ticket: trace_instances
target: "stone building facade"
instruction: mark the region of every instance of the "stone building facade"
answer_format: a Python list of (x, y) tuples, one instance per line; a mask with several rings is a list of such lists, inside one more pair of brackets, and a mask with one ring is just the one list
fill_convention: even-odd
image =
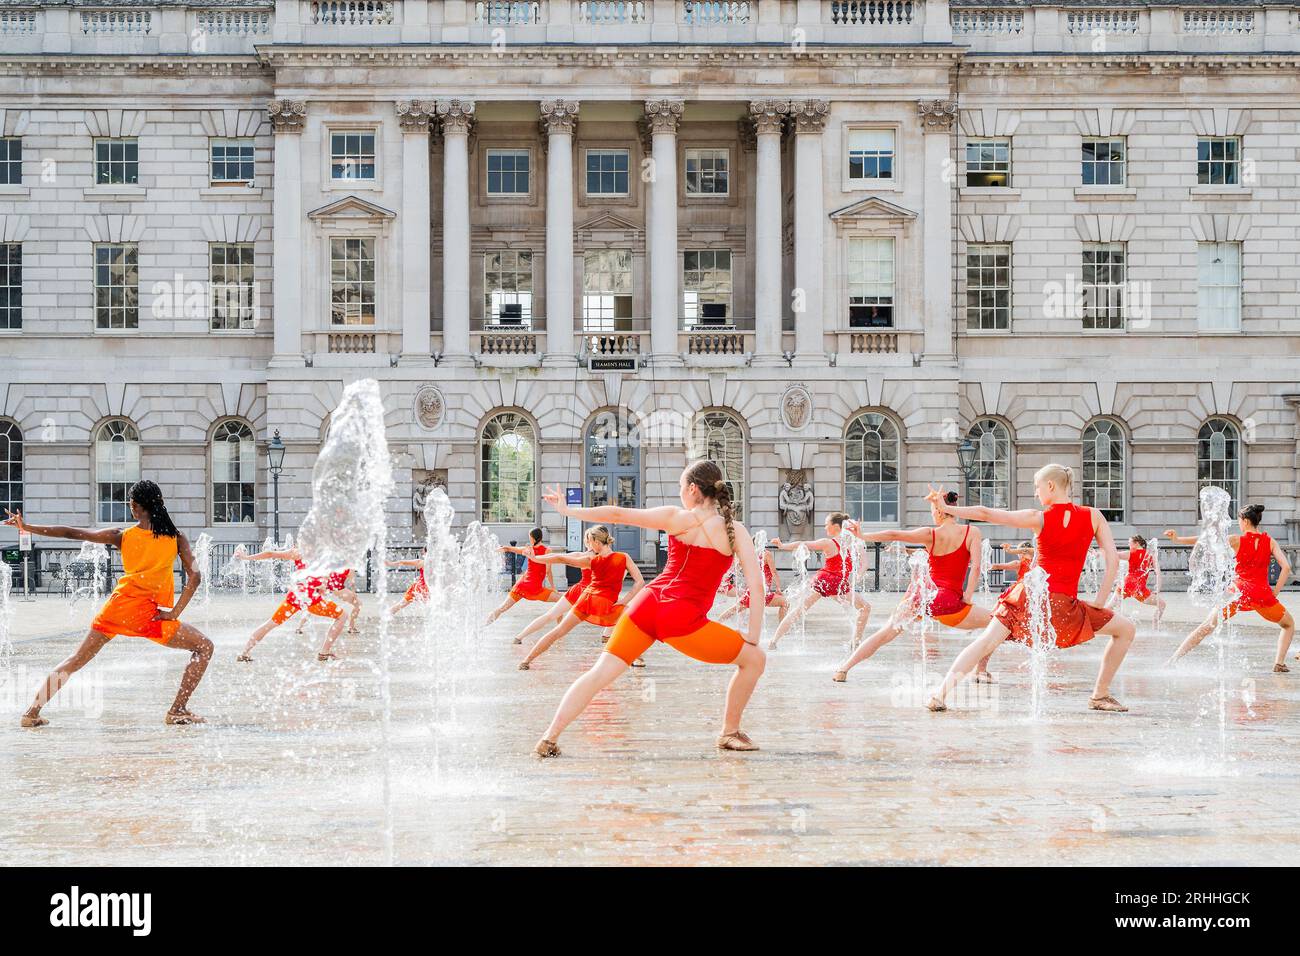
[[(1193, 524), (1198, 488), (1209, 480), (1267, 506), (1270, 531), (1300, 543), (1300, 70), (1300, 21), (1292, 4), (960, 4), (930, 0), (694, 2), (435, 2), (431, 0), (58, 3), (2, 1), (0, 19), (0, 496), (43, 520), (81, 524), (120, 520), (123, 487), (142, 474), (160, 481), (182, 526), (229, 541), (261, 540), (272, 524), (266, 444), (277, 430), (288, 448), (279, 486), (281, 526), (294, 529), (308, 501), (312, 463), (343, 385), (362, 376), (381, 381), (400, 490), (392, 505), (395, 540), (409, 540), (421, 494), (445, 482), (462, 522), (479, 517), (508, 539), (560, 521), (540, 504), (544, 485), (585, 488), (587, 500), (670, 501), (688, 454), (725, 458), (749, 524), (795, 536), (839, 508), (882, 526), (924, 521), (927, 482), (964, 485), (969, 498), (1028, 507), (1034, 469), (1052, 459), (1077, 466), (1086, 500), (1104, 505), (1124, 532)], [(622, 543), (648, 557), (654, 544), (634, 533)]]

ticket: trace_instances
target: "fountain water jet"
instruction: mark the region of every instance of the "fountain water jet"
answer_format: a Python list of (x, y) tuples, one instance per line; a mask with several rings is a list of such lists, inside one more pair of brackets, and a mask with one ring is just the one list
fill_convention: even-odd
[(1235, 527), (1231, 513), (1231, 497), (1219, 487), (1207, 486), (1200, 492), (1201, 528), (1189, 558), (1189, 594), (1194, 604), (1211, 611), (1218, 622), (1211, 636), (1215, 643), (1218, 669), (1217, 694), (1220, 752), (1221, 760), (1227, 757), (1227, 700), (1226, 657), (1235, 633), (1234, 618), (1222, 619), (1223, 610), (1239, 597), (1236, 579), (1236, 559), (1228, 539)]
[(1056, 633), (1051, 623), (1048, 584), (1049, 574), (1036, 563), (1024, 577), (1025, 599), (1028, 603), (1029, 613), (1031, 685), (1031, 714), (1036, 719), (1043, 718), (1045, 711), (1050, 658), (1056, 649)]

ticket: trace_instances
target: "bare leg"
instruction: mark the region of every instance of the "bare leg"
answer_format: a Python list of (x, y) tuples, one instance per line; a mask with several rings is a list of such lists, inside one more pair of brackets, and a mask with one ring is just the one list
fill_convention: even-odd
[(390, 616), (395, 615), (406, 607), (411, 603), (410, 599), (404, 597), (403, 599), (399, 601), (391, 607), (389, 612)]
[(44, 725), (49, 722), (40, 716), (41, 710), (68, 680), (99, 653), (111, 638), (100, 632), (91, 629), (77, 649), (51, 672), (38, 689), (32, 704), (22, 716), (21, 723), (23, 727), (35, 727)]
[(1288, 611), (1279, 622), (1280, 630), (1278, 639), (1277, 652), (1275, 660), (1275, 666), (1285, 666), (1285, 657), (1294, 636), (1295, 624), (1292, 614)]
[(1107, 697), (1109, 693), (1109, 685), (1131, 646), (1136, 632), (1136, 624), (1127, 618), (1116, 615), (1105, 625), (1097, 633), (1109, 635), (1110, 639), (1105, 652), (1092, 697), (1096, 700)]
[(871, 613), (871, 605), (861, 595), (852, 594), (852, 604), (857, 610), (851, 645), (855, 647), (860, 643)]
[(716, 619), (720, 622), (724, 622), (741, 610), (741, 602), (738, 600), (721, 613), (722, 614)]
[(519, 666), (519, 669), (527, 670), (532, 661), (542, 654), (554, 643), (577, 626), (580, 620), (575, 614), (569, 613), (562, 621), (539, 639)]
[(822, 596), (817, 591), (810, 591), (805, 597), (798, 608), (784, 617), (780, 622), (777, 629), (768, 645), (769, 649), (775, 649), (780, 641), (790, 629)]
[(789, 609), (789, 605), (783, 594), (776, 594), (769, 606), (778, 608), (778, 625), (784, 621)]
[(343, 589), (335, 593), (339, 600), (351, 607), (351, 611), (348, 617), (348, 632), (352, 634), (358, 633), (356, 623), (362, 609), (360, 598), (355, 592), (349, 589)]
[(538, 616), (514, 637), (513, 643), (520, 644), (524, 638), (548, 625), (561, 620), (571, 606), (568, 602), (564, 602)]
[(513, 606), (519, 599), (512, 596), (509, 596), (490, 614), (485, 623), (485, 626), (490, 625), (496, 621), (499, 617)]
[(739, 731), (744, 710), (766, 666), (766, 655), (760, 647), (746, 643), (734, 663), (737, 669), (728, 685), (724, 710), (722, 735), (732, 734)]
[(274, 619), (270, 619), (254, 631), (244, 649), (237, 660), (244, 661), (251, 661), (251, 653), (254, 647), (271, 631), (280, 625)]
[(904, 629), (903, 625), (896, 620), (892, 619), (875, 632), (866, 640), (858, 644), (851, 656), (837, 669), (834, 679), (838, 681), (843, 681), (849, 671), (859, 663), (869, 658), (882, 647), (894, 640)]
[(330, 651), (335, 642), (341, 634), (344, 626), (344, 617), (341, 615), (333, 621), (318, 655), (318, 660), (326, 660), (335, 657)]
[(544, 740), (554, 743), (571, 722), (584, 711), (596, 694), (613, 682), (627, 669), (628, 665), (621, 659), (603, 651), (593, 666), (573, 683), (565, 693), (545, 734)]
[(1216, 611), (1211, 613), (1203, 623), (1190, 633), (1166, 663), (1172, 664), (1184, 656), (1203, 641), (1205, 637), (1214, 631), (1221, 619), (1221, 612)]
[(990, 620), (983, 633), (962, 650), (951, 666), (949, 671), (941, 685), (936, 689), (927, 705), (932, 709), (942, 709), (951, 690), (975, 669), (980, 661), (988, 658), (993, 652), (1010, 634), (1009, 629), (995, 618)]
[(213, 646), (211, 641), (195, 628), (183, 623), (167, 647), (190, 651), (190, 660), (183, 673), (178, 692), (167, 715), (169, 723), (196, 723), (204, 720), (189, 712), (187, 705), (190, 697), (204, 675), (213, 654)]

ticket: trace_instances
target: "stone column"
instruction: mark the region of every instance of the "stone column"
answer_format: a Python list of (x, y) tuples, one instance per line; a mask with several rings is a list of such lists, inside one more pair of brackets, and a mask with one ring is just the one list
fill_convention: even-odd
[(652, 137), (654, 175), (651, 187), (651, 215), (652, 231), (650, 239), (651, 281), (651, 353), (656, 362), (668, 364), (681, 362), (678, 346), (679, 306), (679, 271), (677, 249), (677, 182), (676, 131), (684, 110), (684, 103), (679, 100), (658, 100), (645, 102), (645, 111)]
[(1285, 517), (1287, 532), (1287, 543), (1300, 545), (1300, 393), (1286, 393), (1281, 397), (1291, 408), (1296, 417), (1294, 453), (1292, 460), (1294, 468), (1292, 473), (1293, 481), (1290, 491), (1292, 499), (1292, 513)]
[(783, 311), (782, 286), (782, 226), (781, 137), (783, 126), (789, 113), (789, 103), (785, 101), (763, 100), (750, 103), (749, 109), (757, 143), (754, 280), (755, 322), (755, 362), (776, 365), (781, 359), (781, 323)]
[(429, 124), (434, 114), (436, 104), (426, 101), (397, 101), (396, 112), (403, 135), (402, 158), (402, 204), (399, 216), (401, 248), (401, 320), (402, 336), (401, 359), (403, 363), (428, 362), (431, 355), (430, 330), (431, 307), (430, 288), (430, 201)]
[(468, 139), (474, 116), (474, 102), (462, 100), (446, 100), (437, 102), (436, 112), (443, 129), (444, 166), (443, 183), (443, 361), (452, 364), (464, 364), (470, 360), (469, 328), (470, 306), (470, 245)]
[(824, 234), (826, 217), (823, 183), (823, 133), (829, 112), (829, 104), (824, 100), (792, 101), (790, 111), (795, 137), (794, 254), (795, 266), (796, 308), (801, 301), (804, 309), (795, 313), (797, 361), (801, 364), (825, 364), (827, 360), (824, 346), (825, 308), (823, 292), (824, 277)]
[(272, 101), (267, 108), (274, 133), (272, 274), (273, 366), (302, 365), (303, 275), (303, 241), (301, 135), (305, 122), (306, 102), (283, 99)]
[(548, 100), (541, 103), (541, 122), (547, 143), (546, 264), (546, 360), (569, 364), (574, 357), (574, 251), (572, 142), (579, 106), (576, 101)]
[(953, 226), (954, 176), (944, 174), (950, 169), (952, 131), (957, 113), (956, 101), (935, 100), (918, 102), (918, 112), (924, 135), (924, 178), (922, 228), (925, 280), (923, 284), (923, 363), (955, 364), (953, 300)]

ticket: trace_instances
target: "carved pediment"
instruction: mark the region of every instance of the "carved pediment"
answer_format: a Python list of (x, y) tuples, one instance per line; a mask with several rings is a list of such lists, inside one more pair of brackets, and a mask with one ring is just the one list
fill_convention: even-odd
[(396, 213), (356, 196), (349, 195), (319, 208), (308, 213), (308, 218), (312, 220), (354, 221), (370, 221), (393, 220)]
[(872, 196), (836, 210), (830, 214), (831, 220), (838, 223), (869, 222), (908, 222), (917, 219), (917, 213), (904, 207), (887, 201), (878, 197)]
[(637, 238), (643, 233), (642, 226), (615, 214), (606, 212), (599, 214), (588, 220), (576, 225), (575, 231), (582, 239)]

